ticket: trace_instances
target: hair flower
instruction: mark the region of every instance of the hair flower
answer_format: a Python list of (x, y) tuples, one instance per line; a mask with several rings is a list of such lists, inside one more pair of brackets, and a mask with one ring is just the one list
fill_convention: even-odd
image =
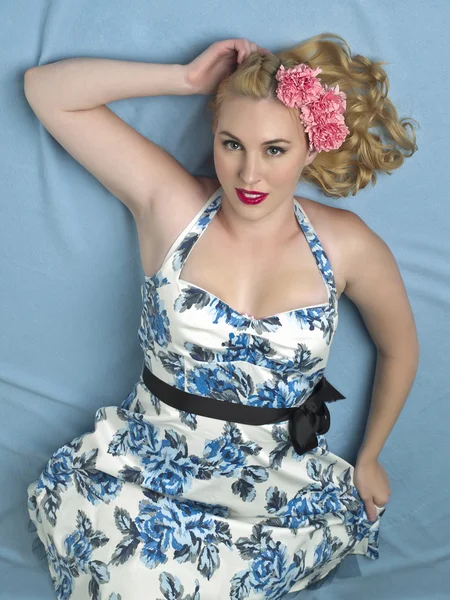
[(299, 109), (299, 117), (309, 138), (309, 149), (326, 152), (340, 147), (350, 132), (345, 123), (344, 115), (346, 107), (346, 94), (339, 90), (339, 86), (331, 87), (322, 84), (317, 75), (323, 71), (319, 68), (311, 69), (308, 65), (301, 63), (287, 70), (282, 64), (276, 74), (276, 78), (279, 83), (277, 87), (277, 96), (287, 107)]

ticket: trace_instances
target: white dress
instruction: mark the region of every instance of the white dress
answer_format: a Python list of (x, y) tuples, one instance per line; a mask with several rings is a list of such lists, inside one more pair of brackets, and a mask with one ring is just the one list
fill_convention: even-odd
[[(27, 488), (30, 517), (45, 548), (57, 600), (141, 600), (145, 598), (161, 600), (277, 600), (320, 581), (349, 554), (359, 554), (377, 560), (380, 517), (386, 509), (378, 508), (376, 521), (370, 522), (353, 481), (354, 466), (329, 451), (325, 435), (318, 435), (318, 447), (301, 455), (295, 452), (288, 434), (287, 421), (268, 425), (245, 425), (184, 412), (170, 406), (150, 392), (141, 377), (122, 404), (97, 410), (94, 429), (55, 451), (38, 480)], [(295, 309), (261, 319), (240, 313), (212, 294), (180, 279), (180, 273), (190, 251), (220, 208), (223, 190), (219, 188), (174, 242), (160, 270), (142, 285), (143, 311), (138, 335), (147, 368), (166, 383), (191, 393), (228, 402), (270, 407), (294, 407), (304, 403), (324, 372), (338, 320), (338, 302), (332, 269), (315, 231), (295, 197), (292, 208), (314, 256), (329, 294), (327, 303)]]

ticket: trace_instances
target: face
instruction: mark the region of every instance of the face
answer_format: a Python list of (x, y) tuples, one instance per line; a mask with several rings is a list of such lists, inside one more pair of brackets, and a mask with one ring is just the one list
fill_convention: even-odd
[[(214, 157), (216, 173), (228, 200), (240, 213), (248, 218), (270, 212), (284, 203), (291, 201), (303, 168), (312, 162), (317, 154), (308, 151), (308, 141), (301, 122), (296, 113), (275, 100), (256, 100), (248, 98), (230, 98), (225, 102), (220, 111), (214, 141)], [(236, 188), (269, 194), (260, 204), (247, 205), (240, 200), (236, 192)], [(287, 141), (272, 141), (282, 139)]]

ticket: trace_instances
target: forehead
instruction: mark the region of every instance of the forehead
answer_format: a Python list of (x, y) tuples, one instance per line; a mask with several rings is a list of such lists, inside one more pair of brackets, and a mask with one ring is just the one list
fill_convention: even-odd
[(233, 97), (226, 100), (221, 107), (218, 117), (218, 131), (225, 129), (242, 139), (241, 136), (249, 140), (258, 137), (266, 139), (281, 137), (294, 140), (296, 136), (303, 134), (303, 129), (296, 109), (290, 109), (283, 105), (280, 101), (264, 99), (258, 100), (250, 98)]

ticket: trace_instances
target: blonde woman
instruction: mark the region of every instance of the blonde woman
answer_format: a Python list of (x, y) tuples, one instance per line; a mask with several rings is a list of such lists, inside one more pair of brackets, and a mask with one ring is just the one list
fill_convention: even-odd
[[(352, 211), (326, 206), (293, 194), (300, 179), (315, 183), (328, 197), (339, 198), (358, 193), (381, 172), (392, 172), (417, 150), (412, 122), (400, 120), (388, 96), (388, 78), (380, 63), (352, 53), (342, 37), (324, 33), (276, 55), (246, 39), (219, 40), (189, 64), (164, 65), (89, 58), (69, 59), (31, 69), (25, 75), (25, 94), (36, 116), (67, 151), (131, 210), (136, 222), (144, 271), (142, 319), (138, 334), (145, 361), (142, 375), (123, 404), (97, 410), (94, 429), (58, 449), (28, 491), (30, 515), (45, 550), (57, 598), (74, 600), (211, 599), (281, 599), (285, 594), (318, 585), (351, 553), (377, 560), (380, 520), (391, 493), (389, 479), (377, 458), (404, 404), (415, 377), (419, 352), (413, 315), (397, 265), (387, 245)], [(327, 360), (338, 321), (338, 299), (344, 292), (360, 310), (379, 353), (370, 417), (355, 467), (329, 450), (325, 434), (331, 425), (327, 402), (345, 398), (325, 377)], [(160, 94), (212, 94), (215, 178), (194, 177), (168, 153), (132, 129), (104, 105), (117, 99)], [(378, 124), (388, 135), (385, 141), (369, 129)]]

